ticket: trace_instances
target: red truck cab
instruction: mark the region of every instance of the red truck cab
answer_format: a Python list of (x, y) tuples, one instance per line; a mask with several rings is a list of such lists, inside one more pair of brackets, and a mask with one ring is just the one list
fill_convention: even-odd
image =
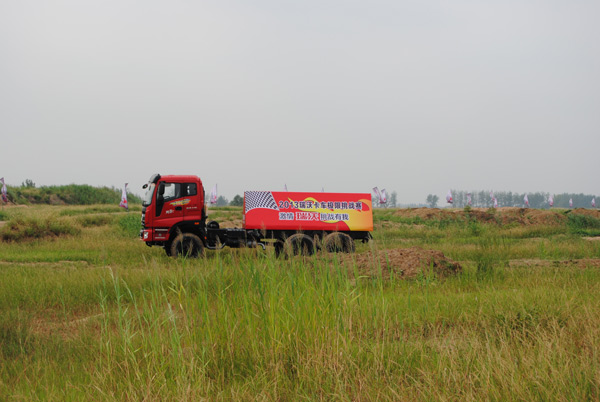
[(184, 231), (191, 226), (194, 232), (203, 232), (199, 229), (204, 226), (206, 215), (204, 199), (204, 190), (201, 179), (197, 176), (189, 175), (173, 175), (161, 176), (157, 174), (151, 177), (146, 187), (146, 191), (143, 202), (142, 219), (142, 230), (141, 237), (147, 243), (160, 243), (169, 242), (179, 226), (179, 231)]

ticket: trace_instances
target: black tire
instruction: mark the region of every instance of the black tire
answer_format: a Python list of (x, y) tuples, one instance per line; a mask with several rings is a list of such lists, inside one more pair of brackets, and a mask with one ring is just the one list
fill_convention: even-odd
[(336, 252), (353, 253), (355, 250), (355, 245), (353, 240), (348, 234), (339, 232), (334, 232), (327, 235), (324, 239), (324, 248), (329, 252), (338, 253)]
[(302, 255), (306, 256), (313, 255), (315, 252), (314, 242), (313, 242), (312, 238), (304, 234), (294, 234), (287, 239), (285, 243), (285, 250), (287, 255)]
[(175, 258), (179, 257), (194, 258), (202, 257), (204, 254), (204, 247), (202, 242), (198, 236), (194, 234), (190, 233), (181, 233), (175, 237), (172, 242), (170, 250), (171, 256)]

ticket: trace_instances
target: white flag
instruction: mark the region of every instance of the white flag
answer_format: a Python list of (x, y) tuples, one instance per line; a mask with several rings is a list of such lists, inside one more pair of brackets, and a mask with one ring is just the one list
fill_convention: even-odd
[(286, 191), (288, 191), (287, 184), (284, 184), (284, 191), (288, 192)]
[(0, 180), (2, 183), (2, 188), (1, 192), (2, 196), (1, 195), (2, 200), (6, 203), (8, 202), (7, 192), (7, 188), (5, 184), (4, 178), (3, 176)]
[(594, 207), (596, 207), (595, 197), (594, 197), (591, 202), (592, 207), (596, 208)]
[(471, 206), (472, 202), (471, 193), (468, 193), (466, 194), (467, 198), (467, 205)]
[(387, 190), (383, 189), (381, 191), (381, 198), (380, 203), (383, 204), (387, 203), (387, 196), (386, 191)]
[(209, 202), (212, 205), (216, 205), (217, 203), (218, 196), (217, 195), (217, 184), (215, 184), (212, 189), (211, 192)]
[(548, 201), (550, 207), (552, 207), (554, 203), (553, 199), (553, 195), (550, 195)]
[(524, 199), (524, 204), (528, 207), (529, 207), (529, 203), (527, 194), (525, 194)]
[(446, 199), (447, 203), (452, 204), (453, 204), (453, 199), (451, 190), (448, 190), (448, 192), (446, 196)]
[(127, 187), (128, 183), (125, 183), (125, 185), (122, 191), (122, 195), (120, 204), (119, 205), (119, 206), (124, 208), (127, 210), (128, 210), (127, 191)]
[(569, 203), (569, 207), (572, 208), (573, 206), (573, 202), (572, 198), (570, 198)]
[(493, 207), (496, 208), (498, 207), (498, 202), (496, 198), (494, 198), (493, 201)]

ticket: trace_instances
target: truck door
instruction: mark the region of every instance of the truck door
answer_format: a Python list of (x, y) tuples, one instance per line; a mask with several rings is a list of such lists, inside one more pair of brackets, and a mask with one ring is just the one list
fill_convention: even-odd
[(171, 227), (183, 220), (183, 203), (181, 199), (182, 187), (182, 183), (160, 182), (157, 192), (156, 207), (155, 216), (156, 214), (155, 227), (155, 236), (154, 240), (158, 241), (167, 239), (168, 233)]
[(182, 202), (184, 202), (183, 209), (184, 219), (187, 221), (200, 221), (202, 216), (203, 198), (203, 193), (201, 188), (199, 192), (197, 183), (183, 183), (182, 186), (182, 190), (183, 198)]

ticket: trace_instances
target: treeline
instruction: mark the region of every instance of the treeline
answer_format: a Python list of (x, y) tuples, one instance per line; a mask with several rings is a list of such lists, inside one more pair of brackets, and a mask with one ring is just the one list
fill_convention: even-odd
[[(89, 185), (79, 185), (75, 184), (56, 186), (45, 186), (37, 187), (29, 181), (19, 187), (7, 186), (7, 194), (9, 202), (16, 204), (39, 204), (62, 205), (119, 204), (121, 199), (121, 189), (117, 189), (113, 187), (93, 187)], [(141, 204), (142, 201), (140, 197), (129, 192), (127, 195), (129, 204)]]
[[(550, 208), (548, 200), (552, 194), (543, 192), (530, 193), (517, 193), (500, 191), (492, 193), (498, 202), (498, 207), (525, 207), (524, 197), (527, 194), (530, 208), (537, 208), (539, 209)], [(477, 207), (488, 208), (493, 207), (493, 201), (490, 195), (490, 191), (480, 191), (476, 192), (458, 191), (453, 191), (453, 207), (461, 208), (467, 206), (467, 194), (471, 193), (471, 207)], [(562, 193), (553, 195), (553, 207), (558, 208), (570, 208), (569, 201), (571, 198), (573, 202), (573, 208), (591, 208), (594, 195), (584, 194)], [(440, 200), (440, 206), (448, 205), (445, 200)]]

